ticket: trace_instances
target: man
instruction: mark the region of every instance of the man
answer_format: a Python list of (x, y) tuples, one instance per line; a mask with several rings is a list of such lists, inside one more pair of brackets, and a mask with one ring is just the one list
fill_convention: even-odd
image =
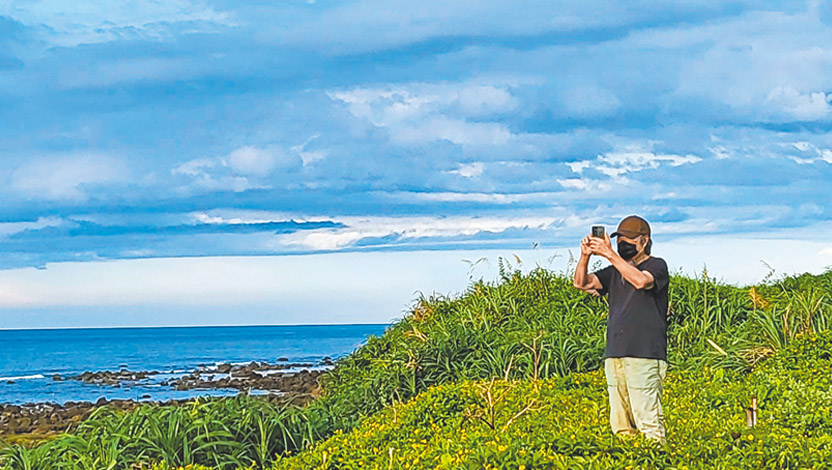
[[(667, 367), (667, 323), (669, 275), (664, 259), (650, 256), (652, 244), (650, 226), (643, 218), (633, 215), (623, 219), (612, 237), (617, 237), (617, 252), (612, 249), (610, 235), (604, 234), (604, 238), (588, 236), (581, 241), (581, 252), (574, 276), (574, 287), (596, 295), (610, 295), (605, 354), (605, 372), (608, 385), (611, 429), (617, 435), (635, 435), (639, 432), (664, 445), (666, 441), (661, 402), (662, 387)], [(587, 268), (591, 254), (607, 258), (612, 265), (587, 275)]]

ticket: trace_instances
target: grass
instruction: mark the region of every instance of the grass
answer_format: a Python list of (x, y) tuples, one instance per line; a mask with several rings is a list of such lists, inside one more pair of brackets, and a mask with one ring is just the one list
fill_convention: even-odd
[[(825, 468), (832, 459), (832, 379), (829, 374), (832, 333), (802, 336), (767, 363), (749, 374), (707, 366), (697, 370), (677, 369), (670, 373), (666, 382), (665, 416), (669, 442), (667, 448), (659, 448), (643, 438), (621, 441), (608, 432), (605, 381), (601, 370), (539, 381), (519, 380), (466, 381), (433, 387), (407, 403), (394, 405), (368, 418), (349, 433), (338, 433), (310, 450), (278, 461), (273, 469), (357, 469), (556, 468), (617, 469), (636, 468), (701, 469), (774, 468)], [(760, 419), (757, 428), (747, 429), (744, 423), (744, 409), (752, 396), (760, 397)]]
[[(237, 398), (196, 402), (186, 407), (142, 406), (130, 414), (103, 409), (70, 433), (34, 447), (7, 445), (0, 458), (7, 469), (50, 468), (82, 469), (151, 467), (163, 462), (166, 467), (202, 465), (220, 469), (290, 465), (307, 457), (324, 459), (324, 448), (331, 439), (350, 439), (357, 458), (390, 466), (408, 453), (372, 457), (366, 442), (352, 436), (371, 421), (386, 422), (431, 397), (453, 403), (462, 402), (491, 386), (490, 411), (483, 415), (474, 408), (436, 408), (452, 422), (476, 423), (496, 434), (505, 424), (505, 415), (496, 411), (502, 405), (511, 416), (525, 409), (506, 430), (518, 426), (547, 409), (557, 415), (551, 405), (577, 392), (595, 404), (592, 413), (600, 413), (604, 400), (598, 369), (603, 351), (607, 307), (604, 300), (575, 291), (568, 275), (538, 268), (525, 275), (500, 259), (500, 278), (494, 283), (472, 282), (463, 294), (453, 297), (419, 296), (409, 314), (337, 364), (334, 370), (324, 377), (322, 397), (303, 408), (274, 405), (259, 399)], [(721, 374), (723, 385), (746, 380), (801, 338), (825, 332), (832, 323), (832, 271), (818, 276), (804, 275), (763, 282), (753, 287), (739, 288), (721, 283), (705, 273), (695, 278), (673, 275), (670, 286), (671, 310), (669, 337), (670, 385), (685, 390), (716, 387), (706, 374)], [(495, 462), (516, 462), (484, 448), (481, 454), (466, 456), (465, 466), (490, 457)], [(594, 435), (603, 436), (606, 424), (602, 420), (590, 427)], [(555, 434), (543, 432), (528, 439), (554, 439)], [(586, 437), (590, 431), (575, 424), (576, 436)], [(435, 448), (424, 454), (444, 461)], [(584, 384), (579, 393), (570, 381)], [(619, 449), (618, 443), (596, 449)], [(443, 449), (455, 443), (440, 441)], [(330, 464), (335, 454), (326, 450)]]

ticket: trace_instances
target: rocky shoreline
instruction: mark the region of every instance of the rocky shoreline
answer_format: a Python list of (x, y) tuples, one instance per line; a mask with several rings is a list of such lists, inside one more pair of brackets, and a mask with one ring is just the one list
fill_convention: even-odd
[[(331, 359), (325, 358), (319, 363), (290, 363), (284, 359), (275, 364), (253, 362), (243, 365), (221, 364), (211, 367), (203, 366), (185, 375), (158, 382), (160, 386), (180, 390), (234, 389), (246, 393), (254, 390), (267, 392), (263, 398), (271, 401), (304, 404), (314, 398), (319, 392), (318, 378), (333, 365)], [(140, 404), (132, 400), (107, 400), (102, 398), (95, 402), (67, 402), (62, 405), (51, 403), (36, 403), (20, 405), (0, 404), (0, 439), (10, 441), (39, 440), (70, 429), (82, 421), (96, 408), (108, 405), (128, 412)], [(116, 371), (85, 372), (75, 376), (52, 376), (53, 381), (79, 380), (85, 383), (116, 388), (145, 383), (157, 376), (168, 373), (157, 371), (131, 371), (123, 369)], [(166, 406), (175, 406), (193, 399), (158, 402), (142, 401), (141, 404), (150, 403)]]
[[(241, 391), (255, 390), (276, 391), (287, 393), (302, 393), (315, 386), (320, 372), (334, 366), (330, 357), (325, 357), (318, 364), (310, 363), (290, 363), (280, 360), (274, 364), (263, 362), (254, 362), (236, 365), (225, 363), (212, 367), (202, 366), (183, 376), (161, 381), (159, 385), (177, 390), (214, 389), (235, 389)], [(55, 374), (51, 379), (55, 381), (77, 380), (85, 383), (120, 388), (126, 384), (135, 384), (168, 373), (157, 371), (132, 371), (122, 369), (118, 371), (85, 372), (79, 375), (63, 377)]]

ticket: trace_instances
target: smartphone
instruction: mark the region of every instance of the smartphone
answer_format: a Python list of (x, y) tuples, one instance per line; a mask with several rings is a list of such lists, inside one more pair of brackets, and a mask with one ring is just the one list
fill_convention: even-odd
[(605, 234), (605, 228), (602, 226), (592, 226), (592, 230), (591, 233), (593, 237), (600, 238), (604, 238)]

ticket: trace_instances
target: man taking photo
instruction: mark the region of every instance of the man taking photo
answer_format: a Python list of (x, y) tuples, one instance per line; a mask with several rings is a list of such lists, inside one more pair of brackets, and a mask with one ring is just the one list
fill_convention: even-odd
[[(639, 432), (663, 445), (666, 441), (661, 401), (662, 387), (667, 367), (667, 326), (669, 277), (666, 263), (663, 259), (650, 256), (652, 244), (650, 226), (643, 218), (633, 215), (623, 219), (613, 235), (587, 236), (581, 242), (581, 252), (574, 276), (574, 287), (596, 295), (609, 295), (609, 309), (605, 353), (605, 373), (608, 386), (610, 410), (610, 423), (613, 433), (634, 436)], [(587, 268), (591, 254), (607, 258), (611, 265), (588, 275)], [(617, 252), (612, 249), (610, 237), (617, 237)]]

